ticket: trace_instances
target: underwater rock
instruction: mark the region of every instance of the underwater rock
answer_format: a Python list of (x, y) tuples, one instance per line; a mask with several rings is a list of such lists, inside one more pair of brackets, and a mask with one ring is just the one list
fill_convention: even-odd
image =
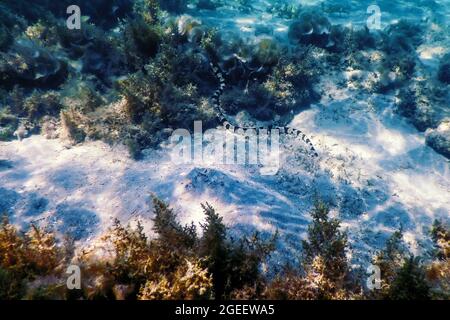
[(438, 79), (442, 82), (448, 84), (450, 84), (450, 54), (446, 54), (441, 60), (438, 72)]
[(334, 44), (330, 43), (331, 24), (326, 16), (318, 12), (312, 11), (304, 12), (299, 16), (299, 18), (292, 23), (289, 28), (288, 37), (293, 43), (310, 44), (323, 48), (329, 47)]
[(17, 84), (25, 86), (38, 87), (56, 87), (65, 81), (67, 74), (67, 65), (62, 61), (53, 56), (50, 52), (31, 41), (27, 40), (18, 40), (11, 48), (8, 53), (0, 53), (0, 81), (3, 86), (7, 87), (11, 87)]
[(437, 152), (450, 159), (450, 119), (446, 119), (435, 129), (431, 129), (427, 130), (426, 135), (426, 141), (427, 145), (434, 149)]

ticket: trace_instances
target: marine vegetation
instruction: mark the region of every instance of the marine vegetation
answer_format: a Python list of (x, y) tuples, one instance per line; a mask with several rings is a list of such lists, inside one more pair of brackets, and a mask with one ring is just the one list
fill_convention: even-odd
[[(143, 149), (157, 147), (168, 135), (171, 129), (181, 127), (191, 128), (194, 119), (203, 121), (205, 130), (218, 125), (217, 113), (210, 99), (217, 85), (210, 63), (217, 64), (223, 72), (227, 88), (221, 97), (221, 105), (225, 113), (246, 123), (272, 123), (282, 127), (289, 122), (291, 113), (307, 107), (320, 98), (320, 92), (314, 88), (326, 70), (342, 70), (346, 68), (373, 69), (366, 81), (356, 84), (373, 92), (387, 92), (400, 89), (399, 113), (409, 118), (421, 130), (436, 129), (442, 119), (434, 119), (434, 90), (417, 90), (421, 86), (408, 83), (416, 71), (417, 59), (414, 51), (422, 42), (422, 28), (404, 19), (377, 33), (331, 23), (324, 8), (292, 7), (287, 1), (279, 1), (272, 4), (270, 11), (291, 20), (288, 32), (289, 44), (279, 41), (268, 32), (253, 41), (247, 41), (236, 32), (217, 29), (188, 14), (189, 1), (166, 1), (148, 0), (142, 1), (116, 0), (112, 2), (99, 0), (83, 7), (82, 30), (67, 30), (64, 19), (66, 3), (40, 0), (33, 7), (23, 6), (14, 1), (7, 1), (1, 4), (2, 26), (0, 34), (0, 85), (2, 89), (2, 139), (10, 139), (20, 124), (32, 133), (41, 130), (44, 116), (57, 118), (54, 123), (71, 143), (81, 143), (86, 139), (101, 139), (113, 144), (122, 143), (128, 146), (133, 157), (139, 158)], [(441, 62), (437, 75), (439, 81), (446, 84), (446, 57)], [(211, 11), (223, 3), (198, 1), (195, 5)], [(244, 11), (253, 7), (246, 1), (237, 4)], [(380, 55), (378, 60), (368, 59), (368, 55)], [(72, 88), (83, 88), (80, 93)], [(261, 31), (256, 27), (255, 34)]]
[[(208, 204), (203, 205), (205, 219), (200, 235), (194, 225), (183, 225), (179, 223), (175, 211), (159, 199), (153, 197), (154, 216), (153, 220), (155, 237), (150, 238), (144, 233), (142, 225), (123, 225), (118, 219), (95, 244), (77, 249), (70, 238), (57, 238), (52, 230), (42, 229), (32, 225), (26, 233), (22, 233), (5, 218), (0, 227), (0, 299), (102, 300), (106, 299), (115, 300), (244, 299), (323, 299), (327, 300), (356, 299), (448, 299), (449, 227), (436, 220), (431, 228), (430, 237), (435, 244), (432, 260), (426, 264), (417, 257), (413, 257), (404, 245), (402, 231), (395, 232), (386, 243), (386, 247), (375, 255), (374, 259), (385, 275), (380, 290), (365, 290), (358, 271), (351, 268), (346, 253), (349, 247), (346, 233), (340, 230), (340, 221), (329, 217), (329, 209), (323, 202), (317, 202), (311, 213), (312, 220), (306, 241), (299, 245), (299, 253), (302, 257), (300, 266), (286, 265), (280, 270), (269, 271), (262, 268), (267, 258), (277, 250), (277, 234), (264, 240), (259, 233), (234, 241), (219, 214)], [(80, 267), (83, 275), (80, 289), (67, 289), (65, 272), (71, 264)]]

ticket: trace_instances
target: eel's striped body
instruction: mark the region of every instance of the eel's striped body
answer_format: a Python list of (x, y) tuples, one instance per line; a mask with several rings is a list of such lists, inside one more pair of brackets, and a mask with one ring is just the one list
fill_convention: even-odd
[(214, 65), (213, 63), (210, 63), (212, 69), (215, 75), (219, 81), (219, 87), (214, 93), (212, 97), (212, 101), (213, 105), (216, 110), (219, 121), (223, 124), (226, 129), (230, 128), (246, 130), (250, 129), (259, 130), (266, 130), (279, 129), (280, 134), (284, 134), (293, 136), (296, 138), (300, 138), (309, 146), (311, 154), (315, 157), (318, 157), (318, 154), (315, 149), (311, 141), (302, 131), (295, 128), (274, 126), (271, 125), (267, 127), (242, 127), (231, 124), (228, 120), (220, 104), (220, 98), (223, 93), (226, 86), (225, 78), (221, 72), (219, 67)]

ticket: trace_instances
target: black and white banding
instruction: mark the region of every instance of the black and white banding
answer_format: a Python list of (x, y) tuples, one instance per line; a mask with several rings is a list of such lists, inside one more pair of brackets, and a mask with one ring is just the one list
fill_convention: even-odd
[(314, 157), (318, 157), (318, 154), (313, 145), (311, 141), (301, 130), (294, 128), (283, 126), (285, 127), (275, 127), (271, 125), (267, 127), (243, 127), (232, 125), (228, 119), (220, 104), (220, 99), (226, 87), (225, 79), (219, 67), (214, 65), (212, 62), (210, 64), (215, 76), (219, 81), (219, 87), (213, 94), (211, 99), (214, 107), (217, 113), (219, 120), (223, 124), (225, 128), (233, 128), (236, 130), (242, 129), (243, 131), (251, 129), (256, 130), (266, 130), (279, 129), (280, 134), (284, 134), (292, 136), (295, 138), (301, 137), (302, 141), (308, 145), (311, 153)]

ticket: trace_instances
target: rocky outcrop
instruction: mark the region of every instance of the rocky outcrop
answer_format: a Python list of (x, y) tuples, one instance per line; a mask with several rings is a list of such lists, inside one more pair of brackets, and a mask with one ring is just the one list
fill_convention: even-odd
[(450, 159), (450, 119), (447, 119), (441, 123), (436, 129), (431, 129), (427, 130), (426, 135), (426, 143), (437, 152)]

